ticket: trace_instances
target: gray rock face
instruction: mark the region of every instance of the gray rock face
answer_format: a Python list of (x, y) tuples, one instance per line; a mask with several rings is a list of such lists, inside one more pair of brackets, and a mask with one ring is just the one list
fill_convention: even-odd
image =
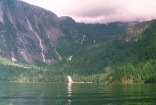
[[(65, 16), (59, 18), (53, 13), (42, 8), (31, 5), (20, 0), (0, 0), (0, 55), (9, 59), (12, 60), (12, 57), (18, 61), (29, 62), (27, 63), (33, 64), (36, 60), (39, 61), (48, 63), (49, 62), (54, 62), (62, 59), (62, 57), (68, 57), (72, 55), (80, 48), (84, 46), (102, 42), (110, 40), (120, 35), (125, 32), (128, 27), (131, 27), (126, 23), (111, 23), (107, 25), (103, 24), (92, 24), (76, 23), (71, 17)], [(66, 39), (60, 43), (61, 39)], [(59, 44), (58, 42), (59, 39)]]
[(35, 60), (39, 60), (45, 62), (54, 62), (54, 61), (62, 59), (60, 55), (56, 50), (56, 46), (57, 44), (58, 38), (63, 37), (64, 37), (64, 35), (61, 30), (59, 26), (59, 18), (53, 13), (49, 11), (43, 9), (26, 3), (21, 1), (15, 0), (0, 0), (0, 55), (9, 59), (14, 58), (21, 61), (25, 61), (29, 63), (34, 63)]

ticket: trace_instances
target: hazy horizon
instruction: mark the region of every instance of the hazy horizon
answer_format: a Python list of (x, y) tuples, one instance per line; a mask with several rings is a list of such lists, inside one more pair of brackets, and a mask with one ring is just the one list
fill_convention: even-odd
[(144, 21), (149, 20), (156, 19), (156, 13), (155, 15), (156, 7), (156, 0), (114, 0), (116, 1), (110, 0), (33, 0), (22, 0), (24, 1), (34, 5), (39, 6), (46, 9), (51, 11), (57, 15), (58, 16), (67, 16), (72, 17), (75, 21), (79, 22), (90, 23), (104, 23), (117, 22), (122, 21), (120, 22), (131, 21), (137, 21), (135, 20)]

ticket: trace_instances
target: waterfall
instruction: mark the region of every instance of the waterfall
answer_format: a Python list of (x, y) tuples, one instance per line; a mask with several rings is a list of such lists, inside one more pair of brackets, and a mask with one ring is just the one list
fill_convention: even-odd
[(11, 57), (12, 62), (16, 62), (17, 60), (13, 57)]
[(59, 60), (63, 59), (62, 58), (58, 52), (57, 53), (56, 49), (55, 47), (55, 52), (58, 56)]
[(71, 61), (73, 56), (69, 56), (71, 57), (67, 58), (67, 61)]
[(68, 83), (73, 83), (73, 81), (71, 77), (69, 76), (67, 76), (68, 80)]
[(95, 45), (95, 41), (94, 39), (94, 43)]
[(82, 45), (84, 40), (85, 35), (84, 35), (82, 40), (81, 43)]
[(43, 51), (43, 46), (42, 41), (35, 31), (33, 30), (31, 24), (27, 18), (26, 18), (28, 25), (31, 31), (35, 34), (39, 41), (41, 50), (42, 52), (41, 53), (43, 60), (44, 63), (45, 61), (45, 57)]
[(39, 40), (41, 49), (42, 50), (41, 55), (42, 53), (43, 62), (45, 62), (45, 57), (43, 53), (43, 47), (42, 42), (39, 36), (34, 32), (36, 36)]

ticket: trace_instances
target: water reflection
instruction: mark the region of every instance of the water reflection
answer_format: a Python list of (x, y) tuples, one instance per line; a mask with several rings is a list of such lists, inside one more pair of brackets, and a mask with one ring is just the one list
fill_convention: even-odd
[(124, 105), (135, 104), (154, 105), (156, 102), (156, 92), (155, 90), (156, 84), (89, 84), (63, 83), (11, 83), (0, 83), (0, 90), (1, 88), (0, 95), (0, 105), (111, 105)]
[[(71, 97), (72, 89), (72, 83), (68, 83), (68, 97)], [(68, 105), (72, 104), (71, 103), (71, 99), (68, 99)]]
[(72, 83), (68, 83), (68, 96), (70, 97), (71, 96), (72, 88)]

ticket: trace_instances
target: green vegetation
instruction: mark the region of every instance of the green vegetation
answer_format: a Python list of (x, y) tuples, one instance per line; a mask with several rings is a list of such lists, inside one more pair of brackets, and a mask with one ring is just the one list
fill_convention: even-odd
[[(120, 38), (115, 39), (115, 40), (94, 45), (87, 47), (80, 51), (76, 53), (76, 54), (72, 61), (67, 64), (66, 63), (65, 69), (71, 72), (71, 75), (77, 74), (81, 76), (82, 75), (87, 76), (85, 77), (89, 79), (91, 75), (92, 76), (94, 81), (102, 82), (115, 83), (140, 83), (151, 82), (155, 82), (156, 64), (156, 51), (155, 46), (156, 48), (156, 41), (155, 43), (156, 37), (156, 29), (155, 31), (156, 25), (156, 21), (152, 21), (150, 25), (149, 22), (142, 23), (141, 27), (143, 28), (138, 28), (137, 32), (138, 31), (142, 30), (142, 37), (136, 42), (131, 41), (127, 42), (123, 42), (124, 39)], [(147, 27), (147, 24), (151, 26)], [(134, 33), (134, 38), (136, 38)], [(125, 37), (124, 35), (123, 38)]]
[[(106, 41), (111, 40), (120, 35), (124, 33), (128, 27), (129, 27), (127, 23), (119, 23), (119, 22), (107, 24), (91, 24), (77, 23), (72, 19), (70, 17), (66, 17), (66, 19), (60, 19), (60, 26), (62, 30), (65, 35), (65, 37), (61, 38), (58, 43), (57, 50), (62, 56), (67, 58), (68, 57), (75, 54), (76, 52), (85, 47), (89, 45), (93, 45), (95, 43), (100, 43)], [(81, 42), (83, 40), (83, 36), (85, 35), (84, 40), (82, 45)]]
[(68, 36), (69, 38), (73, 40), (78, 41), (82, 40), (82, 36), (85, 34), (86, 35), (85, 40), (85, 44), (93, 44), (95, 39), (96, 44), (97, 43), (99, 43), (110, 40), (124, 33), (129, 26), (128, 27), (128, 23), (122, 23), (118, 22), (106, 24), (91, 24), (77, 23), (73, 20), (71, 18), (67, 17), (65, 20), (61, 20), (60, 24), (62, 31), (63, 29), (64, 34)]
[(5, 51), (9, 50), (8, 49), (7, 46), (5, 46), (1, 41), (0, 43), (0, 48)]
[[(30, 82), (66, 82), (66, 76), (70, 75), (73, 79), (73, 80), (78, 82), (82, 81), (87, 82), (96, 82), (119, 83), (156, 83), (156, 20), (142, 23), (136, 25), (125, 34), (113, 40), (87, 46), (87, 45), (83, 46), (79, 44), (72, 41), (70, 35), (67, 35), (66, 38), (60, 40), (57, 47), (57, 51), (62, 55), (64, 59), (56, 63), (50, 64), (43, 63), (37, 60), (35, 63), (36, 66), (28, 65), (19, 62), (13, 63), (6, 59), (0, 57), (0, 81), (7, 81)], [(66, 57), (73, 55), (72, 61), (66, 61)], [(132, 39), (127, 42), (125, 39), (129, 35), (131, 35)], [(136, 39), (138, 37), (137, 41), (132, 41)], [(128, 33), (131, 32), (131, 34)]]
[[(5, 58), (0, 57), (0, 81), (4, 81), (17, 82), (63, 82), (67, 81), (66, 78), (67, 75), (69, 75), (64, 73), (66, 72), (62, 72), (61, 68), (60, 70), (57, 70), (59, 71), (50, 68), (49, 70), (48, 66), (48, 64), (46, 68), (44, 67), (38, 67), (36, 66), (25, 64), (18, 62), (14, 63), (9, 60)], [(43, 65), (45, 66), (47, 64)]]
[(63, 54), (63, 58), (66, 58), (72, 55), (78, 50), (82, 48), (83, 48), (83, 46), (77, 43), (76, 43), (73, 41), (67, 38), (63, 38), (59, 40), (61, 41), (58, 42), (57, 50), (62, 56)]

